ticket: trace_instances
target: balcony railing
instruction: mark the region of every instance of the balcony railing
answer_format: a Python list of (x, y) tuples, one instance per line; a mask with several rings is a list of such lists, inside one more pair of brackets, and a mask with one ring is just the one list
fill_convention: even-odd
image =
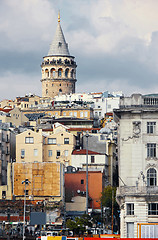
[(122, 186), (118, 188), (117, 193), (119, 195), (142, 195), (155, 194), (153, 195), (158, 194), (158, 186), (137, 186), (139, 187), (135, 186)]

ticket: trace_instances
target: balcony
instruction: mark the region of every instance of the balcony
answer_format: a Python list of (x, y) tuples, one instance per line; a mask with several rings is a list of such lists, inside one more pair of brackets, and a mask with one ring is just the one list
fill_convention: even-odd
[(132, 195), (130, 196), (136, 195), (136, 196), (140, 195), (144, 196), (142, 195), (154, 195), (158, 194), (158, 186), (138, 186), (140, 187), (134, 186), (122, 186), (118, 188), (117, 191), (117, 195), (120, 196), (128, 195), (128, 196)]

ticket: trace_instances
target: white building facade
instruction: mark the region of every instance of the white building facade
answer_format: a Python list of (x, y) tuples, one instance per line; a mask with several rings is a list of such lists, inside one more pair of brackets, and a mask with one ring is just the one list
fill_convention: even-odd
[(138, 237), (138, 224), (147, 223), (158, 223), (158, 183), (157, 179), (158, 165), (158, 95), (148, 95), (144, 96), (140, 94), (134, 94), (130, 97), (125, 97), (121, 98), (119, 109), (114, 110), (115, 120), (118, 124), (118, 150), (119, 172), (119, 187), (117, 191), (117, 200), (120, 206), (120, 222), (121, 238)]

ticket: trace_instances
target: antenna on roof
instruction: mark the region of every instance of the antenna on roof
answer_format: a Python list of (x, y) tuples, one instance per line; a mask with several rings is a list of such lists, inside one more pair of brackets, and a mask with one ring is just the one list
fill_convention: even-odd
[(60, 9), (58, 12), (58, 21), (60, 24)]

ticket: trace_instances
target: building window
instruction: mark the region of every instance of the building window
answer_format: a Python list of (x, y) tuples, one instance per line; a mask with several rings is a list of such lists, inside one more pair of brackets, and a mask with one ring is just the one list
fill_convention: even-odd
[(21, 149), (21, 158), (24, 158), (25, 156), (25, 150), (23, 149)]
[(127, 215), (134, 215), (134, 204), (133, 203), (129, 203), (125, 206), (127, 206)]
[(68, 154), (68, 150), (65, 150), (65, 155), (67, 158)]
[(80, 114), (80, 117), (83, 117), (83, 112), (81, 110)]
[(69, 144), (69, 138), (64, 138), (64, 144)]
[(69, 112), (69, 116), (72, 116), (72, 112)]
[(156, 122), (147, 122), (147, 133), (149, 134), (151, 134), (155, 133), (156, 127)]
[(74, 76), (74, 70), (72, 70), (71, 73), (71, 78), (75, 77)]
[(150, 158), (156, 157), (156, 143), (148, 143), (147, 146), (147, 157)]
[(52, 150), (48, 150), (48, 157), (52, 157)]
[(134, 222), (127, 222), (127, 238), (134, 238)]
[(84, 184), (84, 179), (81, 179), (81, 184)]
[(149, 170), (148, 168), (147, 175), (147, 186), (156, 186), (157, 184), (157, 173), (155, 169), (154, 168), (150, 168)]
[(62, 69), (59, 69), (58, 72), (58, 77), (61, 77), (62, 75)]
[(57, 155), (55, 156), (60, 157), (60, 150), (57, 150)]
[(95, 156), (91, 156), (91, 163), (95, 163)]
[(38, 149), (34, 149), (34, 156), (38, 156)]
[(65, 77), (69, 77), (68, 76), (69, 69), (66, 69), (65, 72)]
[(149, 203), (148, 206), (148, 215), (158, 215), (158, 203)]
[(6, 191), (2, 191), (2, 199), (5, 199), (6, 197)]
[(48, 138), (48, 144), (56, 144), (56, 138)]
[(87, 119), (88, 115), (87, 110), (85, 113), (84, 111), (84, 115)]
[(34, 138), (32, 137), (25, 137), (25, 143), (34, 143)]
[(46, 89), (46, 94), (48, 94), (48, 89)]
[(74, 112), (74, 117), (77, 117), (77, 112)]

